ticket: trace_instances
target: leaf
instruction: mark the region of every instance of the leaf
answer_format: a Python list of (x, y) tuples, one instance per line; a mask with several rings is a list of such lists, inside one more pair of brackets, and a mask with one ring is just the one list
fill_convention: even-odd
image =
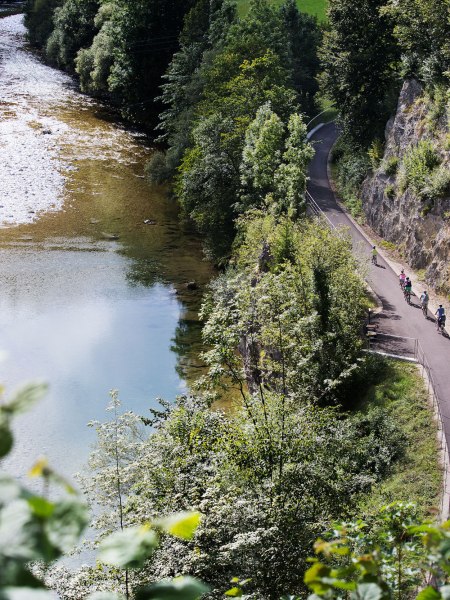
[(11, 414), (17, 414), (25, 412), (28, 410), (44, 396), (48, 389), (47, 384), (41, 383), (35, 383), (33, 384), (28, 384), (25, 386), (18, 389), (12, 398), (7, 404), (3, 406), (3, 410), (4, 410)]
[(158, 539), (156, 534), (147, 526), (129, 528), (115, 533), (109, 536), (101, 543), (98, 558), (101, 562), (122, 568), (140, 568), (158, 545)]
[(36, 496), (31, 496), (26, 499), (31, 508), (33, 513), (37, 516), (43, 518), (49, 518), (52, 514), (54, 512), (55, 504), (48, 501), (44, 498)]
[(155, 524), (167, 533), (184, 540), (191, 540), (193, 537), (201, 519), (201, 513), (197, 512), (183, 512), (177, 513), (157, 521)]
[(13, 436), (9, 427), (7, 423), (0, 423), (0, 458), (2, 458), (8, 454), (11, 450), (13, 445)]
[(358, 600), (381, 600), (383, 597), (383, 591), (381, 587), (375, 583), (363, 583), (357, 585), (356, 590), (353, 594), (353, 597), (358, 598)]
[(38, 459), (31, 469), (29, 470), (28, 475), (33, 478), (37, 477), (46, 476), (48, 475), (48, 460), (46, 457), (42, 457)]
[(243, 595), (242, 589), (239, 587), (234, 587), (225, 592), (225, 596), (234, 597), (239, 597)]
[(75, 546), (88, 522), (88, 508), (82, 503), (75, 500), (63, 501), (56, 504), (52, 513), (45, 525), (45, 530), (49, 539), (52, 544), (63, 552), (68, 552)]
[(434, 587), (430, 586), (428, 586), (428, 587), (424, 589), (417, 595), (416, 600), (442, 600), (442, 596), (440, 592), (437, 591)]
[(142, 588), (136, 593), (136, 600), (195, 600), (209, 591), (208, 587), (200, 581), (194, 578), (188, 577), (180, 577), (170, 580), (163, 580), (153, 585)]
[(0, 474), (0, 506), (8, 504), (14, 500), (20, 497), (22, 491), (19, 485), (14, 479), (9, 476), (4, 474)]
[(450, 585), (445, 585), (447, 586), (442, 586), (439, 590), (439, 591), (441, 595), (444, 600), (450, 600)]

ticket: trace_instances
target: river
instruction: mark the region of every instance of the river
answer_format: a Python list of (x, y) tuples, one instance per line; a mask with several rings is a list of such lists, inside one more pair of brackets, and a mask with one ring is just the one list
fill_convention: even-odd
[[(6, 355), (0, 363), (0, 381), (6, 388), (6, 396), (20, 384), (34, 380), (48, 381), (50, 388), (45, 400), (15, 422), (16, 443), (13, 454), (5, 461), (7, 469), (22, 479), (37, 456), (46, 455), (53, 466), (67, 476), (83, 468), (95, 436), (86, 422), (105, 419), (110, 389), (118, 389), (123, 409), (147, 416), (159, 397), (171, 400), (186, 389), (198, 370), (198, 354), (201, 344), (197, 315), (202, 291), (213, 273), (209, 264), (204, 261), (199, 240), (179, 224), (177, 207), (163, 188), (151, 186), (144, 177), (144, 166), (151, 152), (144, 137), (113, 122), (104, 106), (79, 93), (72, 78), (41, 63), (26, 47), (21, 15), (0, 19), (0, 348)], [(188, 290), (185, 283), (196, 280), (200, 290)]]

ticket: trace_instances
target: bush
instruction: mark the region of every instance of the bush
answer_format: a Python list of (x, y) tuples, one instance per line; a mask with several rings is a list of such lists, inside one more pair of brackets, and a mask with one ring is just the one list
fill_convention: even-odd
[(384, 148), (383, 144), (379, 138), (376, 138), (371, 144), (368, 151), (368, 156), (373, 170), (376, 170), (379, 166), (383, 157), (384, 152)]
[(335, 175), (338, 194), (346, 205), (353, 216), (358, 217), (362, 215), (362, 202), (360, 198), (361, 186), (370, 169), (370, 162), (368, 154), (356, 148), (342, 138), (334, 147), (332, 158), (335, 163)]
[(430, 140), (422, 140), (415, 146), (411, 147), (406, 153), (403, 160), (401, 179), (401, 185), (402, 189), (409, 188), (418, 197), (423, 200), (430, 196), (430, 184), (434, 169), (440, 164), (440, 158), (433, 144)]
[(395, 197), (395, 186), (391, 184), (388, 184), (385, 188), (384, 192), (387, 198), (392, 199)]
[(398, 167), (399, 162), (399, 158), (398, 157), (394, 155), (386, 159), (384, 163), (384, 171), (388, 176), (392, 176), (396, 175)]
[(167, 164), (166, 155), (164, 152), (159, 151), (155, 151), (151, 158), (147, 163), (145, 169), (146, 176), (147, 176), (151, 183), (157, 184), (161, 184), (168, 181), (171, 175), (171, 171)]
[(448, 165), (441, 165), (433, 172), (430, 183), (429, 190), (429, 194), (431, 198), (442, 198), (448, 196), (450, 193), (450, 171)]

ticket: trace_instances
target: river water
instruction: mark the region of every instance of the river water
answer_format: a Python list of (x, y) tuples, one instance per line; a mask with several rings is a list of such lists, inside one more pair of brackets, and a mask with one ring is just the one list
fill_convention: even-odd
[[(83, 467), (95, 434), (86, 425), (89, 420), (109, 418), (105, 410), (111, 389), (118, 388), (123, 408), (146, 416), (158, 397), (169, 399), (184, 391), (197, 371), (200, 340), (197, 316), (202, 290), (213, 273), (203, 258), (199, 240), (179, 225), (176, 205), (168, 197), (164, 189), (150, 186), (144, 177), (144, 166), (151, 152), (142, 136), (113, 123), (102, 105), (79, 93), (71, 77), (44, 65), (25, 48), (22, 15), (0, 19), (0, 349), (7, 355), (0, 363), (0, 380), (8, 393), (22, 383), (36, 379), (48, 381), (51, 389), (44, 400), (15, 423), (16, 442), (14, 452), (5, 464), (7, 469), (22, 478), (37, 456), (46, 455), (53, 466), (67, 476)], [(186, 281), (197, 280), (200, 291), (187, 290)]]

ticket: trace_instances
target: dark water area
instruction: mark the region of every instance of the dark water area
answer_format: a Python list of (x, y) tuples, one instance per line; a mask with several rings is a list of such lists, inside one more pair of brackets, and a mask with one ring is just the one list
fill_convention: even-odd
[[(50, 390), (44, 401), (15, 423), (16, 441), (14, 452), (4, 466), (21, 479), (37, 457), (45, 454), (53, 466), (66, 475), (82, 469), (95, 436), (87, 421), (105, 419), (110, 389), (118, 389), (123, 408), (147, 416), (159, 396), (171, 400), (186, 390), (199, 373), (200, 329), (197, 317), (202, 292), (213, 274), (211, 266), (204, 261), (199, 238), (180, 227), (177, 207), (162, 187), (151, 187), (144, 176), (144, 166), (152, 151), (144, 137), (102, 117), (106, 108), (79, 93), (70, 77), (44, 65), (25, 49), (22, 15), (0, 19), (0, 349), (5, 355), (0, 363), (0, 381), (8, 393), (22, 383), (38, 379), (49, 382)], [(200, 290), (187, 290), (186, 282), (196, 280)]]

